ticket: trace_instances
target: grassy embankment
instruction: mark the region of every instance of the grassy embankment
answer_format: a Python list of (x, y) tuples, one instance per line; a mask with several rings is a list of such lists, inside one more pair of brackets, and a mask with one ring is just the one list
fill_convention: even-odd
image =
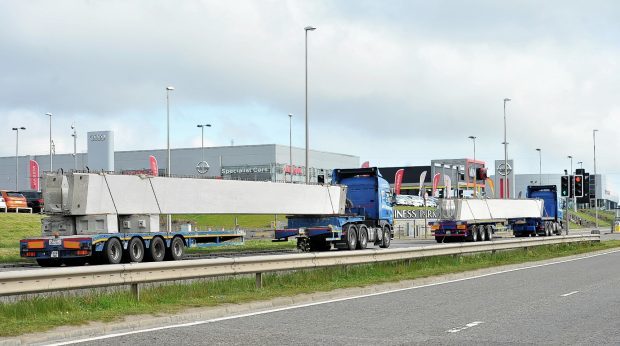
[(60, 297), (40, 298), (8, 304), (0, 305), (0, 336), (9, 336), (42, 331), (58, 326), (84, 324), (88, 321), (109, 321), (118, 320), (130, 315), (173, 313), (189, 308), (215, 306), (228, 303), (243, 303), (299, 294), (333, 290), (338, 288), (357, 287), (466, 271), (483, 268), (546, 259), (620, 247), (620, 241), (608, 241), (603, 243), (581, 244), (568, 244), (531, 248), (526, 251), (520, 250), (457, 257), (447, 256), (418, 259), (409, 261), (299, 271), (285, 274), (269, 274), (264, 277), (264, 288), (256, 289), (254, 278), (244, 277), (207, 282), (197, 282), (185, 285), (179, 284), (146, 289), (141, 292), (141, 301), (135, 301), (129, 293), (93, 293), (86, 296), (66, 298)]
[(41, 228), (41, 216), (37, 214), (22, 214), (0, 213), (0, 262), (15, 262), (22, 261), (19, 255), (19, 240), (24, 238), (40, 236)]

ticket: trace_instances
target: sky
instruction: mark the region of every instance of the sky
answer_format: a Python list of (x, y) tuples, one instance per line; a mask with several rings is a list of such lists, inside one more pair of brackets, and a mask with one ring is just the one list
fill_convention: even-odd
[(247, 1), (75, 0), (71, 1), (1, 0), (0, 13), (0, 156), (15, 155), (15, 134), (11, 127), (27, 126), (20, 134), (20, 154), (48, 153), (49, 119), (44, 113), (52, 112), (52, 131), (57, 153), (73, 152), (72, 123), (78, 130), (78, 151), (85, 152), (87, 131), (114, 130), (116, 150), (156, 149), (166, 147), (166, 86), (176, 87), (170, 94), (171, 148), (200, 146), (200, 123), (213, 125), (205, 130), (205, 146), (245, 145), (274, 143), (288, 145), (289, 113), (293, 114), (293, 146), (304, 147), (305, 79), (305, 27), (311, 25), (318, 29), (308, 33), (308, 112), (310, 149), (356, 155), (376, 166), (427, 165), (434, 159), (474, 157), (471, 136), (476, 136), (476, 157), (489, 163), (503, 158), (503, 99), (508, 98), (506, 117), (509, 158), (515, 159), (515, 173), (539, 173), (538, 147), (542, 149), (542, 173), (561, 173), (571, 165), (567, 155), (573, 155), (573, 169), (580, 160), (587, 171), (593, 172), (593, 128), (596, 132), (597, 172), (607, 174), (616, 187), (620, 181), (620, 166), (615, 159), (620, 143), (620, 3), (616, 1), (362, 1)]

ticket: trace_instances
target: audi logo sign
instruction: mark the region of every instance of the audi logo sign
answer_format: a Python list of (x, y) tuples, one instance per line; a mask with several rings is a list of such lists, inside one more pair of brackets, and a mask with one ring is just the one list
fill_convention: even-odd
[(89, 138), (90, 141), (105, 141), (107, 138), (106, 134), (92, 134), (94, 135), (90, 135)]

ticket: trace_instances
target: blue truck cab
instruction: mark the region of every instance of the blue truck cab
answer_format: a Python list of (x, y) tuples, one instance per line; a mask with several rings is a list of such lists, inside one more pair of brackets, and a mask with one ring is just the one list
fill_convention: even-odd
[(353, 250), (366, 248), (369, 242), (384, 248), (389, 247), (392, 236), (393, 222), (393, 196), (388, 182), (383, 179), (377, 167), (344, 169), (334, 169), (331, 181), (335, 184), (347, 186), (345, 213), (341, 215), (288, 215), (288, 229), (275, 230), (275, 241), (285, 240), (293, 236), (297, 238), (297, 247), (303, 251), (319, 251), (332, 249), (332, 245), (336, 248)]
[(526, 194), (526, 198), (537, 199), (543, 200), (544, 204), (543, 216), (534, 229), (521, 230), (513, 228), (513, 232), (515, 236), (549, 236), (554, 234), (558, 235), (561, 234), (563, 213), (558, 202), (557, 185), (531, 185), (527, 187)]

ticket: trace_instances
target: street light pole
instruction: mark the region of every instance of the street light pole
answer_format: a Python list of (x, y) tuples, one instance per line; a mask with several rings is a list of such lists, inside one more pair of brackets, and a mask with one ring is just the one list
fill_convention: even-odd
[(597, 189), (599, 185), (599, 180), (597, 176), (596, 159), (596, 136), (597, 129), (594, 129), (593, 132), (594, 155), (594, 170), (595, 184), (594, 197), (595, 205), (595, 219), (596, 227), (598, 230), (598, 216)]
[(49, 113), (44, 114), (49, 116), (49, 146), (50, 166), (50, 172), (53, 171), (53, 165), (52, 146), (52, 113), (47, 112)]
[[(167, 86), (166, 89), (166, 93), (167, 115), (167, 176), (170, 177), (171, 175), (171, 161), (170, 140), (170, 123), (169, 100), (169, 92), (175, 90), (173, 86)], [(171, 214), (167, 214), (167, 232), (171, 232)]]
[[(477, 195), (476, 191), (477, 189), (477, 185), (476, 166), (476, 145), (475, 141), (477, 137), (475, 136), (470, 136), (467, 138), (472, 139), (473, 143), (473, 147), (474, 151), (473, 150), (474, 177), (473, 176), (474, 184), (474, 197), (475, 199)], [(466, 173), (469, 175), (469, 172)]]
[(583, 163), (584, 162), (580, 161), (576, 163), (581, 166), (580, 167), (582, 170), (583, 166)]
[(542, 185), (542, 159), (541, 152), (542, 152), (541, 148), (537, 148), (536, 151), (538, 151), (539, 155), (539, 185)]
[(18, 154), (19, 134), (19, 130), (26, 130), (26, 128), (24, 127), (14, 127), (16, 128), (12, 128), (12, 130), (16, 131), (16, 152), (15, 157), (16, 161), (16, 185), (15, 192), (19, 191), (19, 167)]
[(293, 177), (292, 158), (292, 118), (293, 114), (288, 113), (289, 119), (289, 169), (290, 179), (290, 183), (293, 183)]
[(308, 164), (309, 158), (309, 146), (308, 123), (308, 42), (308, 31), (313, 31), (317, 28), (310, 26), (304, 27), (305, 33), (305, 179), (306, 184), (310, 183), (309, 182), (309, 168)]
[(74, 147), (73, 155), (74, 161), (74, 171), (77, 171), (77, 158), (76, 145), (77, 135), (75, 125), (76, 124), (72, 124), (71, 127), (72, 130), (73, 128), (73, 132), (71, 136), (73, 137)]
[(197, 127), (200, 128), (201, 128), (201, 143), (202, 161), (206, 160), (204, 158), (204, 128), (207, 127), (211, 127), (211, 124), (198, 124)]
[(504, 104), (503, 102), (504, 108), (504, 149), (505, 153), (504, 168), (505, 172), (504, 179), (504, 199), (508, 198), (508, 174), (507, 153), (507, 136), (506, 115), (506, 103), (512, 100), (509, 98), (504, 98)]

